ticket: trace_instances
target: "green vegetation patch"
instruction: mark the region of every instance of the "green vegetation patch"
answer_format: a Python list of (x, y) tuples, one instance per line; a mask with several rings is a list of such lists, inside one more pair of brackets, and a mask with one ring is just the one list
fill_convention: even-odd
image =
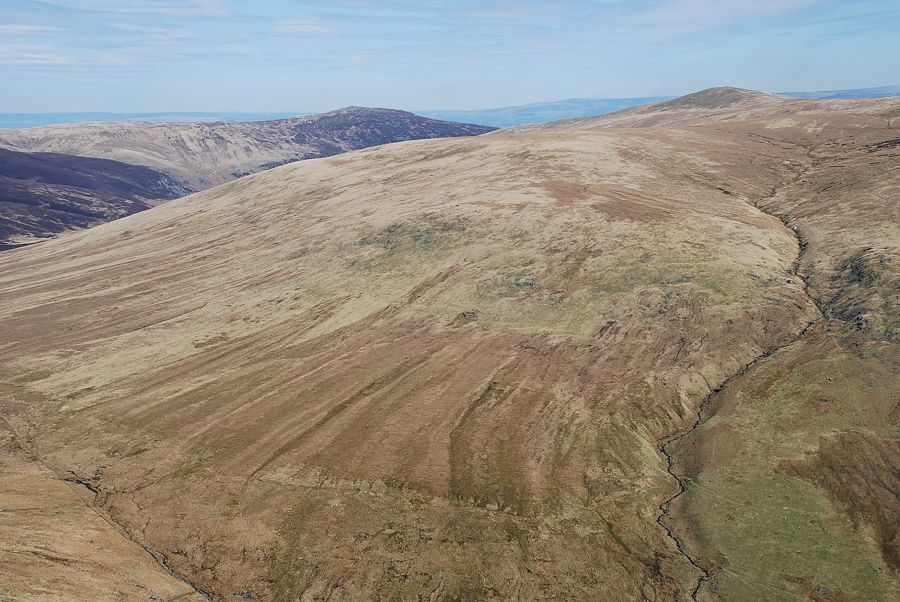
[(581, 290), (570, 297), (564, 297), (546, 289), (538, 289), (538, 285), (533, 286), (514, 278), (500, 278), (478, 286), (471, 305), (478, 308), (478, 320), (481, 325), (529, 331), (546, 331), (551, 330), (556, 334), (573, 335), (584, 334), (584, 330), (605, 320), (607, 314), (597, 303)]
[(715, 301), (730, 302), (746, 299), (752, 288), (751, 279), (732, 270), (720, 269), (715, 264), (649, 264), (635, 263), (616, 270), (607, 270), (594, 276), (591, 282), (591, 289), (594, 294), (601, 295), (605, 294), (610, 295), (629, 293), (641, 288), (654, 288), (664, 291), (689, 290), (708, 293)]
[(783, 475), (738, 478), (724, 471), (712, 470), (703, 473), (701, 481), (691, 485), (681, 499), (686, 513), (693, 518), (694, 526), (691, 534), (697, 541), (697, 549), (707, 552), (722, 567), (706, 587), (724, 600), (734, 601), (781, 600), (797, 600), (814, 591), (843, 595), (844, 599), (876, 601), (885, 599), (882, 576), (877, 565), (854, 543), (855, 537), (824, 495), (811, 484), (803, 480)]
[(827, 283), (822, 283), (829, 293), (824, 300), (825, 307), (830, 315), (853, 324), (860, 330), (868, 332), (876, 338), (893, 341), (900, 329), (900, 279), (894, 257), (870, 248), (864, 248), (846, 257), (835, 269)]
[(424, 260), (442, 257), (470, 242), (474, 238), (475, 229), (471, 219), (463, 216), (450, 217), (433, 214), (427, 214), (413, 221), (399, 221), (366, 233), (358, 240), (356, 253), (351, 251), (352, 257), (349, 261), (352, 268), (375, 272), (388, 271), (397, 267), (402, 267), (411, 260)]
[(479, 297), (487, 299), (496, 299), (517, 297), (532, 292), (537, 286), (537, 280), (527, 269), (496, 276), (478, 283), (476, 289), (476, 293)]
[(733, 270), (716, 270), (717, 266), (709, 264), (653, 264), (637, 262), (612, 265), (607, 257), (589, 257), (569, 274), (563, 271), (564, 266), (550, 257), (537, 257), (526, 263), (519, 257), (515, 264), (502, 267), (476, 283), (470, 304), (479, 311), (479, 322), (484, 325), (539, 331), (552, 329), (555, 333), (569, 335), (582, 334), (609, 320), (639, 319), (649, 323), (664, 320), (685, 320), (698, 307), (723, 306), (739, 302), (745, 305), (754, 299), (761, 303), (766, 301), (752, 289), (750, 278)]

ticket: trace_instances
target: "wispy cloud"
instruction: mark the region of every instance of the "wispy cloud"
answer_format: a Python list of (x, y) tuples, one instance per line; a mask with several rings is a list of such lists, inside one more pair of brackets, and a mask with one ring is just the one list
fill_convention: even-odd
[(322, 23), (309, 20), (295, 19), (289, 19), (287, 20), (279, 21), (275, 23), (273, 30), (278, 33), (293, 34), (314, 34), (319, 35), (334, 34), (335, 30)]
[(66, 31), (66, 29), (61, 27), (41, 25), (21, 24), (0, 24), (0, 35), (7, 36), (25, 36), (49, 34)]
[(150, 16), (222, 16), (228, 14), (226, 0), (40, 0), (40, 3), (68, 9), (97, 13)]
[(70, 65), (75, 63), (72, 57), (62, 54), (56, 53), (52, 47), (36, 45), (18, 44), (0, 44), (0, 64), (17, 65)]

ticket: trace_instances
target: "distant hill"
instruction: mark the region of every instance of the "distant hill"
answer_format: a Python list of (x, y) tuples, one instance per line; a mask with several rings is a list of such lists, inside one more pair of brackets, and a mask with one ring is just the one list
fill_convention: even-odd
[(481, 110), (454, 110), (422, 111), (421, 114), (434, 118), (475, 123), (499, 127), (508, 127), (522, 124), (547, 122), (570, 118), (602, 115), (634, 106), (665, 100), (672, 97), (644, 97), (642, 98), (595, 99), (588, 98), (564, 100)]
[(808, 92), (787, 92), (783, 95), (807, 99), (835, 100), (842, 99), (854, 99), (877, 98), (900, 96), (900, 86), (883, 86), (870, 88), (839, 90)]
[(106, 122), (56, 125), (16, 130), (0, 130), (0, 145), (18, 150), (62, 153), (111, 159), (158, 169), (175, 177), (186, 187), (196, 192), (241, 176), (298, 160), (323, 157), (372, 146), (408, 140), (476, 135), (492, 131), (493, 127), (435, 120), (404, 111), (372, 108), (350, 107), (319, 115), (267, 121), (239, 122), (230, 121), (182, 123)]
[[(489, 125), (500, 127), (510, 127), (519, 125), (543, 123), (569, 119), (600, 116), (637, 106), (674, 99), (673, 95), (655, 97), (619, 98), (608, 99), (594, 98), (571, 99), (497, 108), (477, 110), (457, 110), (419, 111), (418, 113), (429, 117)], [(808, 99), (858, 99), (900, 96), (900, 86), (885, 86), (874, 88), (839, 90), (814, 92), (801, 92), (779, 93), (785, 96)]]
[(74, 228), (83, 228), (144, 210), (152, 206), (152, 201), (169, 200), (183, 196), (188, 191), (174, 179), (153, 169), (131, 165), (116, 161), (52, 153), (25, 153), (0, 148), (0, 250), (10, 248), (32, 239), (49, 237)]

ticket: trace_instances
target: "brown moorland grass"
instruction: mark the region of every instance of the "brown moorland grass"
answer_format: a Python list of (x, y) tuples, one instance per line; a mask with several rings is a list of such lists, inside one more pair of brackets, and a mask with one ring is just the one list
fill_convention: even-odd
[[(879, 102), (819, 111), (780, 106), (744, 114), (681, 126), (502, 133), (471, 139), (403, 143), (275, 169), (98, 228), (0, 255), (0, 361), (3, 412), (42, 464), (98, 490), (97, 504), (138, 543), (166, 555), (173, 571), (223, 599), (508, 599), (689, 599), (705, 571), (698, 597), (835, 596), (890, 599), (897, 587), (894, 547), (897, 398), (885, 384), (896, 381), (896, 160), (882, 144), (894, 134)], [(42, 522), (48, 542), (58, 537), (59, 519)], [(11, 567), (15, 554), (13, 543), (0, 549), (0, 561)], [(32, 572), (51, 582), (57, 569), (44, 565)]]

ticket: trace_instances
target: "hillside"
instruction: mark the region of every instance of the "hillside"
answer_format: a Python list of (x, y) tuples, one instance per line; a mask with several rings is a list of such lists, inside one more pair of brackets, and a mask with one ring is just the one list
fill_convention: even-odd
[(396, 110), (352, 107), (324, 114), (271, 121), (192, 123), (102, 122), (57, 125), (17, 130), (0, 130), (0, 144), (17, 150), (51, 152), (112, 159), (164, 171), (195, 191), (233, 180), (237, 177), (297, 160), (329, 156), (356, 149), (407, 140), (477, 135), (496, 129), (484, 126), (439, 121)]
[(49, 237), (71, 229), (84, 228), (150, 208), (154, 201), (169, 200), (186, 195), (188, 191), (172, 178), (152, 169), (127, 164), (116, 161), (50, 153), (23, 153), (0, 148), (0, 249), (21, 242)]
[[(609, 121), (647, 126), (504, 131), (485, 137), (407, 142), (279, 167), (108, 224), (0, 255), (0, 397), (10, 447), (29, 459), (5, 470), (0, 508), (39, 508), (50, 488), (80, 482), (80, 493), (118, 528), (136, 557), (151, 549), (164, 568), (217, 599), (632, 600), (895, 600), (900, 595), (898, 347), (900, 292), (897, 137), (890, 120), (900, 105), (809, 103), (724, 91), (644, 109)], [(119, 581), (100, 551), (72, 551), (61, 516), (84, 502), (59, 500), (54, 511), (0, 512), (0, 591), (27, 598), (57, 587), (113, 598)], [(148, 571), (146, 591), (177, 591), (164, 573)]]

